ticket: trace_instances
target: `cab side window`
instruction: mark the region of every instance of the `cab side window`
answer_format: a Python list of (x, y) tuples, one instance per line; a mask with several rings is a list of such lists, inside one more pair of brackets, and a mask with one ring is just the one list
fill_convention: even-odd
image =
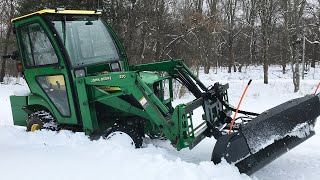
[(70, 110), (67, 92), (66, 89), (64, 76), (62, 75), (50, 75), (46, 76), (40, 76), (36, 77), (36, 79), (38, 83), (41, 87), (45, 93), (63, 116), (70, 116)]
[(46, 65), (54, 64), (58, 63), (58, 59), (53, 47), (47, 35), (42, 27), (38, 23), (34, 23), (29, 25), (21, 27), (22, 43), (23, 43), (25, 63), (26, 67), (30, 67)]

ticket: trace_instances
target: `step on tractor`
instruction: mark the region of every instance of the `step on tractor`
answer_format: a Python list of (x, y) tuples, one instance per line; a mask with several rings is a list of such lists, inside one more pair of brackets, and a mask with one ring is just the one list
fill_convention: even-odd
[[(208, 87), (201, 82), (186, 65), (183, 60), (154, 61), (154, 63), (135, 65), (129, 65), (124, 48), (116, 34), (106, 22), (101, 19), (101, 11), (66, 10), (61, 8), (55, 9), (46, 9), (13, 19), (13, 29), (18, 45), (18, 52), (4, 56), (18, 61), (18, 69), (22, 74), (30, 89), (30, 94), (23, 96), (10, 96), (14, 125), (25, 126), (28, 131), (45, 129), (58, 131), (64, 129), (84, 133), (93, 139), (101, 137), (108, 139), (121, 134), (130, 138), (132, 144), (137, 148), (142, 146), (144, 137), (149, 138), (160, 138), (168, 140), (178, 150), (185, 148), (192, 149), (206, 137), (214, 137), (217, 141), (213, 150), (211, 159), (216, 165), (223, 159), (239, 168), (239, 171), (250, 175), (315, 134), (314, 127), (317, 118), (320, 114), (320, 95), (311, 95), (291, 100), (259, 114), (236, 109), (228, 103), (228, 84), (221, 85), (217, 82)], [(179, 82), (189, 90), (191, 94), (195, 97), (193, 101), (172, 107), (174, 82)], [(196, 127), (193, 124), (193, 111), (198, 108), (203, 108), (202, 123)], [(236, 111), (242, 115), (237, 118), (231, 132), (227, 130), (234, 122), (230, 115)]]

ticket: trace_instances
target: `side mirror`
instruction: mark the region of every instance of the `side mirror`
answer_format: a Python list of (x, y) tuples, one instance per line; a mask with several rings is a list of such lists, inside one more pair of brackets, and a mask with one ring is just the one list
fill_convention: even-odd
[(13, 51), (11, 55), (3, 55), (2, 58), (5, 59), (11, 59), (17, 61), (21, 60), (20, 59), (19, 56), (19, 52), (18, 51), (14, 51), (14, 53)]
[(21, 62), (19, 62), (20, 60), (19, 56), (19, 52), (17, 51), (13, 51), (11, 55), (3, 55), (2, 58), (5, 59), (10, 59), (16, 61), (18, 61), (17, 66), (17, 71), (22, 73), (23, 75), (23, 67)]

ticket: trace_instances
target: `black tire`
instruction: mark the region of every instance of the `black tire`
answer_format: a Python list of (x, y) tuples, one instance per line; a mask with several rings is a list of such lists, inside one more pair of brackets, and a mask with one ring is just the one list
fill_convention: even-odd
[(162, 134), (160, 133), (155, 134), (147, 133), (148, 137), (151, 139), (166, 140), (168, 139)]
[(107, 138), (111, 134), (115, 132), (121, 132), (126, 134), (131, 137), (132, 140), (134, 144), (135, 148), (139, 148), (142, 147), (143, 140), (142, 137), (139, 132), (137, 128), (135, 128), (132, 126), (128, 125), (124, 125), (120, 124), (121, 125), (115, 125), (111, 128), (104, 134), (104, 138)]
[[(28, 117), (27, 122), (27, 131), (32, 131), (44, 129), (51, 130), (55, 131), (58, 130), (58, 125), (55, 120), (53, 116), (49, 112), (42, 110), (43, 111), (38, 111), (33, 113)], [(37, 127), (37, 129), (34, 128), (35, 124)]]

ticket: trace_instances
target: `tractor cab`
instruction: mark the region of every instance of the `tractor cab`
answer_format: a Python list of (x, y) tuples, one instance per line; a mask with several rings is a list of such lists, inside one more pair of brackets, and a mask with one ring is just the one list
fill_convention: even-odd
[(110, 28), (101, 20), (100, 20), (98, 15), (94, 15), (86, 14), (82, 15), (64, 14), (47, 14), (45, 18), (50, 25), (52, 25), (53, 30), (59, 38), (60, 43), (65, 47), (66, 52), (69, 58), (68, 59), (70, 65), (72, 69), (77, 69), (83, 67), (97, 66), (102, 64), (105, 66), (105, 70), (115, 72), (120, 71), (124, 69), (121, 57), (121, 52), (118, 44), (116, 44), (115, 36), (112, 36), (112, 32)]
[[(66, 119), (66, 123), (77, 124), (76, 101), (77, 97), (74, 86), (74, 82), (77, 77), (81, 77), (100, 74), (106, 74), (110, 72), (118, 72), (126, 70), (128, 66), (127, 60), (122, 46), (112, 29), (104, 22), (99, 17), (102, 12), (96, 11), (86, 11), (58, 9), (54, 10), (47, 9), (13, 19), (12, 22), (14, 26), (22, 62), (24, 76), (30, 88), (31, 92), (37, 92), (37, 96), (34, 97), (30, 96), (28, 102), (32, 102), (34, 98), (38, 100), (43, 98), (48, 110), (55, 114), (57, 119)], [(120, 89), (116, 87), (110, 88), (109, 86), (108, 91), (114, 91)], [(25, 122), (21, 122), (20, 124), (25, 124)], [(31, 108), (30, 111), (35, 111)]]
[[(66, 68), (75, 70), (83, 68), (88, 69), (89, 75), (91, 71), (97, 72), (102, 71), (116, 72), (124, 70), (127, 63), (122, 46), (118, 39), (109, 26), (99, 18), (100, 12), (94, 11), (87, 11), (65, 10), (43, 10), (28, 15), (13, 19), (12, 21), (14, 24), (20, 40), (20, 47), (24, 61), (24, 68), (54, 65), (59, 69), (63, 68), (60, 62), (64, 62)], [(81, 71), (75, 74), (81, 76)], [(56, 49), (57, 46), (61, 48)]]

